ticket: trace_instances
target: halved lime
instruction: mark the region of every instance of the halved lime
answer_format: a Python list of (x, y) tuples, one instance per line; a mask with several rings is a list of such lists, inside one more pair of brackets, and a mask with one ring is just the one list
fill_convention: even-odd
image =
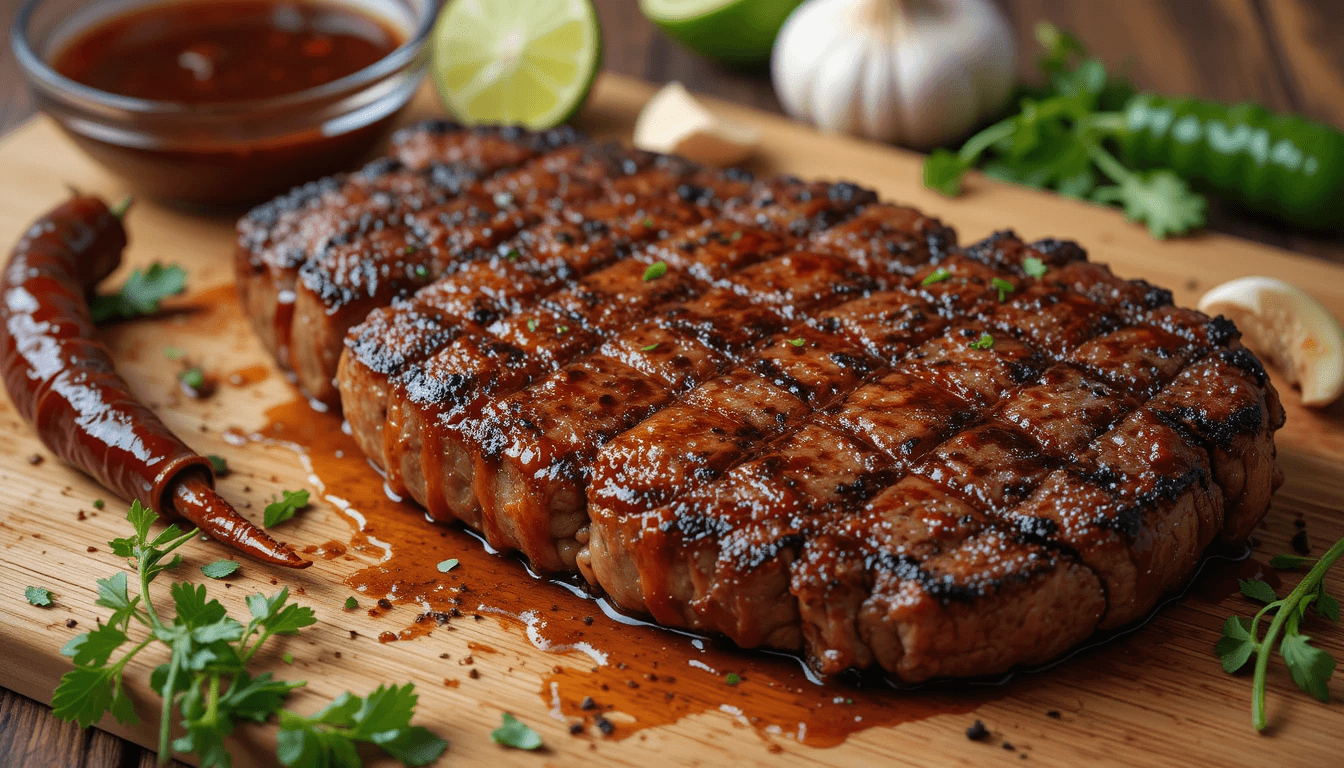
[(450, 0), (442, 10), (434, 31), (432, 46), (432, 75), (444, 104), (454, 116), (468, 124), (494, 123), (521, 124), (534, 129), (550, 128), (565, 121), (580, 107), (590, 88), (601, 61), (601, 32), (591, 0)]
[(727, 63), (739, 65), (753, 65), (768, 62), (775, 37), (788, 16), (803, 0), (640, 0), (640, 6), (645, 15), (667, 33), (698, 52)]

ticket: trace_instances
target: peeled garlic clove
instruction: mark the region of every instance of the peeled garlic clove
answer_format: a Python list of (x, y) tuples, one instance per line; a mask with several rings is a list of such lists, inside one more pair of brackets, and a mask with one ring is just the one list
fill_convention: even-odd
[(674, 82), (664, 87), (643, 108), (635, 124), (634, 143), (638, 148), (649, 151), (678, 154), (700, 163), (721, 167), (740, 163), (752, 153), (760, 141), (759, 130), (719, 119), (692, 97), (680, 83)]
[(1277, 279), (1265, 277), (1246, 277), (1227, 282), (1208, 291), (1199, 301), (1199, 309), (1209, 315), (1223, 315), (1235, 322), (1243, 335), (1243, 342), (1253, 351), (1266, 357), (1300, 387), (1303, 405), (1326, 406), (1344, 393), (1344, 329), (1320, 303), (1297, 287)]

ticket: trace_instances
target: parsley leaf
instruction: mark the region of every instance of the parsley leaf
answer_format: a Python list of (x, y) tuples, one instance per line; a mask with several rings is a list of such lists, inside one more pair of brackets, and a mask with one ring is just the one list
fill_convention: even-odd
[(206, 457), (210, 463), (213, 471), (216, 477), (224, 477), (230, 474), (231, 470), (228, 465), (226, 460), (222, 457), (211, 454)]
[(949, 270), (943, 267), (939, 267), (923, 279), (920, 284), (924, 287), (943, 281), (949, 278), (951, 274)]
[(294, 491), (282, 490), (282, 497), (268, 504), (264, 511), (264, 527), (269, 528), (279, 525), (289, 520), (300, 510), (309, 505), (309, 492), (305, 490)]
[(358, 602), (355, 597), (351, 596), (352, 597), (348, 597), (344, 604), (344, 608), (347, 610), (356, 610), (359, 606)]
[(1185, 181), (1169, 170), (1159, 170), (1146, 173), (1131, 173), (1114, 186), (1101, 187), (1093, 191), (1092, 199), (1099, 202), (1118, 202), (1123, 206), (1127, 220), (1146, 223), (1150, 233), (1154, 238), (1163, 239), (1170, 235), (1184, 234), (1205, 224), (1207, 202), (1203, 196), (1193, 192)]
[(1047, 273), (1048, 269), (1042, 260), (1035, 257), (1027, 256), (1022, 261), (1022, 270), (1029, 276), (1035, 278), (1039, 278), (1043, 276)]
[(666, 262), (661, 260), (653, 263), (647, 268), (643, 275), (643, 281), (647, 282), (658, 279), (664, 276), (668, 270), (668, 266)]
[[(1236, 616), (1229, 618), (1215, 647), (1225, 671), (1233, 672), (1255, 659), (1252, 693), (1252, 723), (1255, 730), (1263, 730), (1267, 724), (1265, 696), (1268, 665), (1276, 645), (1298, 687), (1322, 701), (1328, 701), (1328, 686), (1336, 661), (1325, 651), (1310, 644), (1310, 637), (1300, 632), (1300, 623), (1306, 619), (1309, 606), (1315, 603), (1317, 616), (1335, 621), (1339, 617), (1339, 603), (1324, 591), (1324, 577), (1330, 568), (1344, 553), (1344, 539), (1340, 539), (1324, 554), (1285, 598), (1279, 598), (1268, 584), (1258, 580), (1241, 580), (1241, 592), (1249, 598), (1266, 603), (1248, 624)], [(1291, 556), (1274, 558), (1282, 565), (1297, 566), (1301, 561)], [(1271, 622), (1262, 639), (1259, 630), (1261, 620)]]
[(735, 686), (739, 684), (741, 680), (740, 676), (735, 673), (728, 673), (725, 677), (725, 681), (727, 685), (731, 686)]
[(239, 562), (229, 559), (221, 559), (205, 565), (201, 569), (202, 573), (206, 576), (213, 579), (222, 579), (227, 577), (237, 571), (240, 566)]
[(991, 287), (997, 290), (998, 298), (1000, 302), (1006, 301), (1007, 294), (1011, 293), (1015, 291), (1014, 285), (1006, 279), (996, 277), (991, 279)]
[(518, 720), (511, 713), (505, 712), (502, 715), (502, 725), (490, 733), (493, 742), (506, 746), (526, 750), (536, 750), (542, 746), (542, 741), (539, 735), (532, 729)]
[(1335, 667), (1335, 661), (1328, 653), (1309, 644), (1310, 637), (1300, 634), (1290, 634), (1285, 636), (1280, 646), (1280, 651), (1297, 686), (1322, 702), (1329, 701), (1328, 683)]
[(970, 343), (969, 346), (974, 349), (981, 350), (991, 349), (994, 344), (994, 338), (987, 332), (983, 332), (977, 340)]
[(203, 370), (199, 367), (193, 367), (179, 374), (179, 380), (183, 385), (191, 390), (198, 392), (202, 391), (205, 387), (206, 382)]
[(1223, 628), (1222, 637), (1215, 646), (1215, 650), (1221, 658), (1224, 670), (1229, 673), (1235, 672), (1242, 668), (1255, 652), (1255, 643), (1244, 623), (1239, 617), (1229, 617)]
[[(165, 761), (175, 752), (193, 752), (202, 767), (231, 768), (231, 759), (224, 745), (240, 722), (263, 722), (277, 715), (281, 725), (278, 756), (287, 766), (361, 766), (360, 741), (375, 744), (408, 766), (424, 765), (438, 758), (448, 744), (427, 730), (410, 724), (417, 701), (413, 686), (381, 686), (364, 700), (345, 693), (313, 717), (303, 717), (283, 709), (284, 699), (304, 682), (274, 680), (269, 673), (253, 676), (246, 665), (271, 636), (293, 634), (317, 621), (311, 608), (290, 603), (287, 587), (272, 596), (250, 595), (246, 600), (251, 617), (246, 625), (232, 618), (218, 601), (209, 598), (205, 586), (177, 582), (169, 587), (175, 614), (167, 621), (149, 600), (148, 585), (155, 577), (181, 560), (172, 552), (198, 535), (170, 526), (151, 539), (149, 530), (158, 516), (135, 503), (128, 516), (136, 535), (115, 541), (113, 549), (133, 560), (141, 592), (130, 596), (125, 571), (98, 581), (98, 605), (114, 609), (112, 617), (104, 624), (69, 641), (60, 651), (74, 662), (51, 697), (56, 716), (88, 727), (109, 712), (126, 725), (135, 723), (134, 707), (122, 684), (125, 665), (143, 649), (156, 642), (168, 647), (171, 656), (150, 675), (150, 686), (163, 697), (159, 751)], [(113, 662), (116, 653), (129, 645), (132, 621), (145, 626), (144, 636)], [(223, 559), (202, 569), (208, 576), (215, 567), (231, 573), (238, 563)], [(175, 710), (183, 737), (170, 740)]]
[(146, 271), (135, 270), (117, 294), (95, 296), (90, 306), (93, 322), (98, 323), (113, 319), (131, 319), (158, 313), (162, 299), (182, 293), (186, 285), (186, 271), (176, 264), (165, 266), (154, 262)]
[(1266, 582), (1259, 580), (1238, 580), (1240, 591), (1244, 596), (1263, 603), (1274, 603), (1278, 598), (1273, 589)]
[(446, 573), (456, 568), (459, 564), (459, 559), (447, 559), (438, 563), (437, 568), (438, 572)]
[(971, 165), (957, 154), (946, 149), (936, 149), (926, 159), (923, 166), (922, 178), (924, 187), (934, 190), (948, 197), (956, 197), (962, 193), (962, 178)]
[(48, 589), (41, 587), (30, 586), (25, 588), (25, 597), (28, 603), (34, 606), (41, 607), (49, 607), (53, 604), (51, 593)]
[(659, 345), (658, 343), (654, 343), (641, 347), (641, 350), (646, 352), (655, 350)]
[(111, 655), (127, 641), (128, 635), (116, 626), (110, 623), (99, 626), (95, 629), (72, 638), (61, 650), (61, 654), (70, 657), (75, 665), (98, 667), (105, 666)]
[(788, 342), (791, 345), (795, 347), (801, 347), (805, 345), (806, 341), (802, 338), (796, 338), (794, 339), (789, 339)]

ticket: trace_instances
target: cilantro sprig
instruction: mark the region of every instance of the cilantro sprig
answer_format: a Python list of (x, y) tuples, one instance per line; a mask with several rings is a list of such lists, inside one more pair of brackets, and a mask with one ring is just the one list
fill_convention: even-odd
[[(208, 597), (206, 587), (179, 582), (169, 587), (174, 613), (170, 619), (150, 600), (149, 583), (182, 562), (176, 550), (199, 534), (170, 525), (153, 538), (149, 532), (158, 515), (134, 502), (128, 515), (135, 535), (110, 541), (111, 551), (132, 561), (139, 590), (132, 595), (126, 571), (98, 581), (97, 605), (113, 611), (97, 628), (74, 638), (60, 651), (75, 663), (54, 691), (52, 700), (55, 716), (87, 728), (109, 712), (121, 723), (132, 726), (138, 720), (123, 681), (127, 663), (155, 642), (167, 646), (171, 656), (150, 675), (150, 686), (163, 698), (158, 756), (162, 765), (175, 753), (195, 753), (203, 768), (228, 768), (232, 761), (223, 743), (239, 723), (279, 719), (280, 731), (277, 755), (281, 763), (292, 768), (362, 765), (357, 743), (373, 743), (408, 766), (428, 765), (444, 751), (447, 743), (422, 727), (409, 725), (417, 702), (413, 685), (381, 686), (364, 699), (345, 693), (319, 712), (305, 717), (282, 708), (286, 696), (306, 682), (275, 680), (269, 672), (254, 675), (247, 667), (270, 638), (295, 634), (317, 621), (313, 610), (290, 602), (287, 587), (273, 595), (255, 594), (245, 598), (250, 615), (245, 624), (227, 615), (224, 605)], [(185, 736), (169, 738), (175, 709)]]
[(266, 528), (271, 528), (290, 520), (300, 510), (308, 506), (311, 497), (307, 490), (292, 491), (282, 490), (282, 496), (265, 506), (263, 523)]
[[(1241, 580), (1240, 585), (1242, 595), (1265, 604), (1249, 622), (1238, 616), (1229, 617), (1215, 646), (1225, 672), (1234, 673), (1255, 658), (1252, 699), (1252, 723), (1257, 732), (1267, 726), (1265, 691), (1268, 666), (1276, 646), (1297, 686), (1322, 702), (1329, 700), (1328, 682), (1335, 668), (1335, 660), (1325, 651), (1310, 644), (1311, 638), (1299, 631), (1309, 609), (1314, 605), (1316, 616), (1338, 622), (1340, 612), (1339, 601), (1325, 592), (1323, 579), (1327, 571), (1344, 552), (1344, 539), (1340, 539), (1325, 553), (1287, 596), (1280, 598), (1269, 584), (1259, 580)], [(1294, 556), (1277, 556), (1272, 563), (1275, 568), (1296, 568), (1310, 560)], [(1265, 618), (1270, 618), (1269, 627), (1261, 638), (1260, 625)]]
[(179, 294), (185, 291), (187, 272), (177, 264), (164, 265), (154, 262), (145, 271), (135, 270), (117, 294), (95, 296), (90, 306), (93, 322), (99, 323), (115, 319), (129, 319), (156, 314), (159, 310), (161, 301), (167, 297)]
[(1063, 195), (1097, 203), (1122, 206), (1127, 220), (1144, 223), (1155, 239), (1184, 234), (1204, 225), (1207, 201), (1176, 174), (1166, 169), (1141, 171), (1128, 168), (1107, 144), (1124, 130), (1124, 116), (1118, 111), (1135, 90), (1127, 80), (1111, 76), (1102, 60), (1089, 56), (1077, 38), (1044, 22), (1037, 27), (1036, 35), (1045, 52), (1037, 62), (1050, 83), (1047, 89), (1022, 94), (1017, 112), (968, 139), (959, 151), (935, 150), (926, 160), (923, 171), (924, 186), (951, 197), (962, 193), (962, 178), (967, 171), (978, 166), (988, 177), (1032, 187), (1052, 189)]

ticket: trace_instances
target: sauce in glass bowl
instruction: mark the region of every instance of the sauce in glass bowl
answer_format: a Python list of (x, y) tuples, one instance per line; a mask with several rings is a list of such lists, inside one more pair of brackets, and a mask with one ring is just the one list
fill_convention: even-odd
[(216, 0), (207, 2), (152, 6), (116, 17), (72, 40), (55, 57), (51, 64), (57, 72), (74, 81), (110, 93), (147, 100), (192, 103), (219, 103), (279, 97), (325, 84), (353, 74), (387, 56), (403, 42), (401, 34), (386, 23), (350, 7), (311, 0), (272, 2), (265, 0)]
[(90, 156), (124, 179), (139, 194), (193, 207), (234, 208), (262, 201), (299, 184), (358, 162), (382, 137), (416, 89), (427, 67), (424, 46), (438, 6), (435, 0), (179, 0), (164, 2), (85, 0), (28, 0), (13, 29), (14, 48), (38, 103)]

